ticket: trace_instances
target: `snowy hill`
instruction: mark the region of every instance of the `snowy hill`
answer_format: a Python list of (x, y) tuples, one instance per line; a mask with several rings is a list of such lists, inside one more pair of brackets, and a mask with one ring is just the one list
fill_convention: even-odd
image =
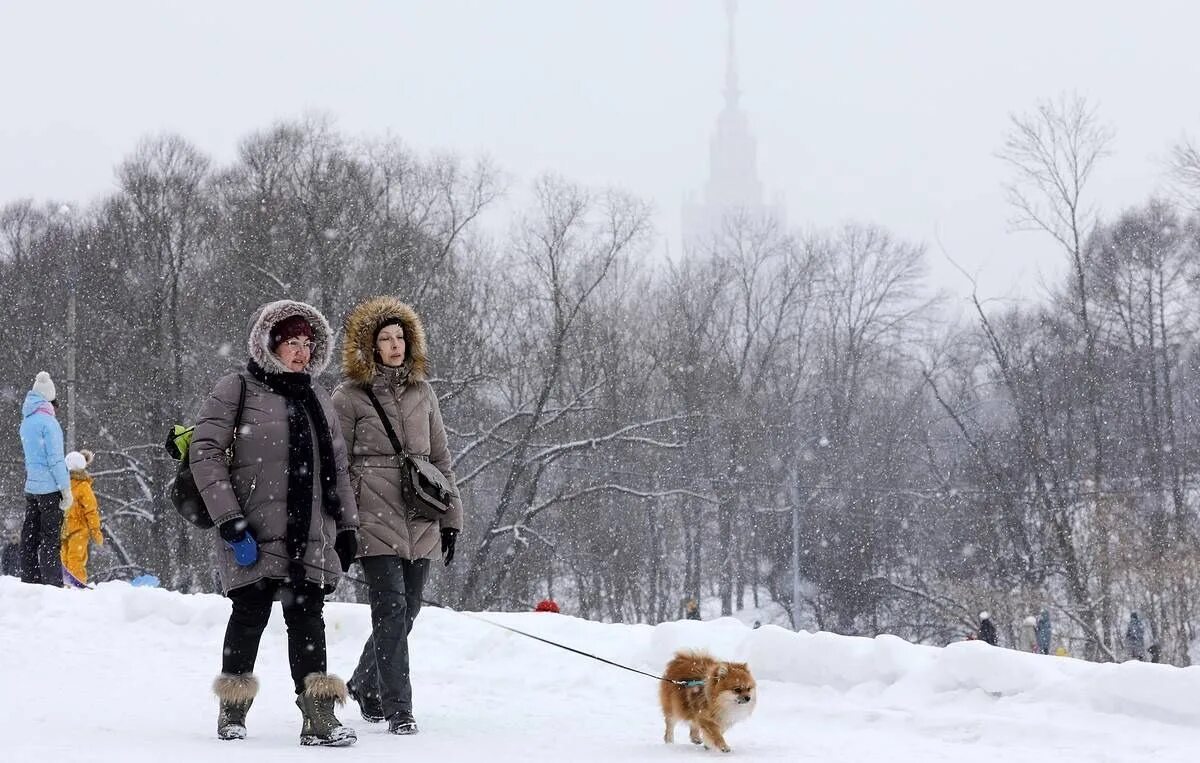
[[(214, 737), (216, 705), (208, 687), (219, 668), (220, 643), (229, 609), (228, 600), (108, 583), (91, 592), (50, 589), (0, 577), (0, 759), (7, 761), (242, 761), (342, 759), (395, 761), (401, 754), (425, 761), (700, 761), (725, 757), (689, 745), (682, 726), (675, 745), (664, 745), (654, 681), (527, 639), (454, 612), (425, 608), (413, 633), (414, 709), (423, 731), (415, 737), (395, 737), (362, 722), (353, 706), (341, 714), (359, 733), (359, 744), (346, 751), (303, 749), (298, 744), (300, 716), (292, 701), (282, 617), (277, 609), (264, 637), (257, 669), (263, 688), (249, 716), (249, 740), (223, 743)], [(755, 631), (732, 619), (634, 626), (593, 623), (561, 615), (487, 613), (485, 617), (648, 671), (658, 672), (677, 647), (705, 647), (722, 657), (748, 660), (760, 683), (756, 715), (727, 734), (735, 758), (784, 761), (962, 761), (991, 753), (994, 760), (1101, 761), (1193, 761), (1200, 738), (1200, 669), (1138, 664), (1106, 665), (1013, 652), (970, 641), (942, 649), (912, 645), (890, 636), (871, 639), (792, 633), (769, 625)], [(370, 626), (366, 606), (332, 603), (326, 609), (331, 671), (348, 676)]]

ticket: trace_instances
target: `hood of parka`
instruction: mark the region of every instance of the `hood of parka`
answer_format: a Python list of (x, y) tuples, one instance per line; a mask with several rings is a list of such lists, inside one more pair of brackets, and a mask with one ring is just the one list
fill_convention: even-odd
[(345, 325), (345, 339), (342, 352), (342, 370), (346, 379), (361, 386), (371, 386), (377, 373), (375, 358), (375, 337), (380, 326), (387, 322), (399, 321), (404, 330), (406, 345), (406, 364), (410, 368), (408, 378), (410, 384), (425, 380), (427, 373), (426, 340), (423, 325), (415, 310), (407, 304), (393, 297), (379, 296), (368, 300), (356, 306), (347, 317)]
[(289, 373), (290, 369), (285, 366), (270, 348), (271, 330), (279, 321), (296, 316), (304, 318), (314, 330), (314, 345), (309, 364), (304, 372), (315, 378), (327, 368), (333, 357), (333, 332), (327, 320), (315, 307), (306, 303), (289, 300), (281, 300), (261, 305), (251, 317), (248, 335), (248, 351), (251, 358), (268, 373)]

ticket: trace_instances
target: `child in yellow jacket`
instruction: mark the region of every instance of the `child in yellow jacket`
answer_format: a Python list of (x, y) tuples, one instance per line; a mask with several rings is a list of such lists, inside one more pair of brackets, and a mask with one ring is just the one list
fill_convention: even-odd
[(89, 539), (97, 545), (103, 545), (98, 504), (92, 488), (92, 478), (86, 471), (93, 458), (92, 451), (82, 450), (68, 453), (65, 459), (70, 475), (73, 501), (64, 518), (61, 544), (64, 584), (84, 588), (87, 582), (86, 566), (89, 554)]

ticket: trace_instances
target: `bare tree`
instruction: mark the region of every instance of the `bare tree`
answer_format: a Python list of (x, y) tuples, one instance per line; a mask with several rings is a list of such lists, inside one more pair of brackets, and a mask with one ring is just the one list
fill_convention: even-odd
[(1144, 492), (1123, 501), (1127, 513), (1118, 522), (1144, 514), (1150, 553), (1145, 561), (1157, 572), (1141, 583), (1154, 593), (1159, 634), (1173, 636), (1163, 644), (1166, 658), (1178, 664), (1187, 664), (1189, 604), (1176, 570), (1185, 568), (1179, 556), (1191, 553), (1190, 512), (1186, 505), (1178, 432), (1176, 374), (1180, 348), (1191, 342), (1195, 334), (1185, 287), (1189, 264), (1195, 257), (1194, 231), (1180, 220), (1172, 207), (1163, 201), (1153, 201), (1144, 208), (1127, 212), (1114, 224), (1098, 230), (1092, 245), (1095, 250), (1092, 279), (1097, 286), (1098, 306), (1108, 314), (1114, 327), (1113, 352), (1119, 359), (1110, 373), (1113, 403), (1107, 420), (1114, 432), (1127, 435), (1111, 437), (1122, 486)]
[[(535, 210), (518, 227), (513, 238), (513, 275), (522, 280), (521, 291), (526, 295), (517, 319), (508, 324), (510, 349), (519, 350), (524, 344), (523, 369), (529, 379), (514, 378), (516, 411), (486, 436), (504, 445), (488, 462), (504, 465), (504, 477), (493, 514), (486, 520), (479, 545), (470, 560), (463, 587), (463, 600), (488, 606), (498, 595), (534, 518), (545, 510), (607, 488), (594, 484), (541, 497), (538, 490), (549, 466), (574, 452), (587, 451), (610, 442), (636, 439), (649, 422), (639, 422), (580, 440), (553, 436), (557, 426), (586, 407), (594, 386), (569, 397), (561, 390), (569, 344), (597, 290), (623, 262), (642, 247), (649, 227), (646, 207), (625, 195), (610, 193), (598, 197), (562, 181), (545, 176), (535, 186)], [(483, 581), (491, 549), (499, 540), (507, 543), (498, 569), (490, 571), (486, 585)]]
[[(911, 405), (920, 383), (905, 351), (933, 302), (921, 292), (924, 250), (893, 239), (886, 231), (873, 226), (849, 225), (838, 234), (812, 243), (820, 252), (820, 286), (816, 293), (816, 375), (802, 431), (819, 433), (825, 442), (818, 460), (795, 464), (806, 485), (829, 488), (805, 503), (805, 522), (821, 529), (806, 533), (809, 545), (804, 573), (817, 583), (824, 608), (835, 622), (826, 623), (844, 633), (858, 632), (857, 618), (876, 601), (876, 590), (871, 582), (898, 538), (896, 521), (905, 509), (886, 488), (904, 480)], [(812, 451), (796, 442), (797, 454)], [(889, 421), (888, 410), (900, 416)]]
[[(1089, 308), (1093, 296), (1088, 279), (1086, 241), (1097, 221), (1096, 210), (1087, 202), (1087, 186), (1099, 161), (1108, 153), (1114, 132), (1099, 119), (1095, 108), (1080, 96), (1062, 96), (1056, 101), (1042, 101), (1031, 114), (1012, 115), (1010, 132), (998, 156), (1011, 167), (1014, 177), (1007, 187), (1010, 203), (1015, 211), (1014, 224), (1022, 228), (1042, 231), (1050, 235), (1068, 255), (1073, 278), (1071, 302), (1085, 341), (1085, 390), (1091, 434), (1091, 479), (1096, 491), (1105, 489), (1105, 449), (1103, 421), (1103, 390), (1098, 352), (1099, 327)], [(1111, 626), (1112, 612), (1106, 605), (1101, 613), (1104, 622), (1099, 629), (1106, 632)]]
[[(196, 334), (193, 319), (197, 305), (190, 285), (196, 279), (212, 213), (211, 197), (206, 187), (211, 161), (177, 135), (144, 140), (135, 153), (117, 169), (120, 190), (104, 207), (102, 227), (107, 231), (97, 248), (113, 260), (128, 264), (123, 275), (129, 301), (116, 307), (111, 319), (126, 326), (125, 337), (104, 348), (87, 347), (86, 365), (96, 364), (99, 352), (117, 352), (142, 368), (130, 382), (130, 392), (142, 403), (137, 445), (155, 442), (168, 425), (182, 419), (184, 404), (195, 392), (185, 380), (195, 363), (192, 340)], [(187, 590), (203, 584), (196, 578), (188, 529), (161, 500), (162, 488), (172, 478), (172, 469), (164, 455), (156, 460), (144, 451), (140, 464), (127, 474), (136, 480), (130, 505), (148, 509), (153, 517), (150, 527), (137, 527), (137, 511), (124, 526), (171, 541), (158, 546), (154, 560), (172, 585)], [(100, 270), (91, 262), (84, 273), (96, 280), (110, 278), (112, 268)], [(104, 417), (119, 415), (108, 406), (96, 406)], [(86, 312), (103, 305), (87, 305)], [(158, 486), (157, 494), (147, 487)]]

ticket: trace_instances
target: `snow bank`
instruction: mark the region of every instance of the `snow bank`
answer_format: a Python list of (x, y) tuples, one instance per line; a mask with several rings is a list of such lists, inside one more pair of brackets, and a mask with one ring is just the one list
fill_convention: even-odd
[[(867, 638), (789, 631), (769, 624), (755, 630), (730, 617), (705, 622), (684, 620), (654, 626), (607, 624), (547, 613), (461, 613), (425, 608), (420, 618), (439, 634), (440, 647), (462, 656), (467, 663), (491, 663), (508, 655), (539, 661), (555, 648), (484, 623), (488, 620), (649, 672), (658, 673), (677, 649), (704, 649), (721, 658), (749, 662), (758, 680), (828, 688), (845, 693), (872, 691), (898, 702), (929, 701), (940, 695), (979, 691), (996, 699), (1083, 705), (1099, 712), (1137, 716), (1200, 727), (1200, 667), (1182, 668), (1142, 663), (1095, 664), (1069, 658), (1051, 657), (992, 647), (980, 642), (961, 642), (943, 648), (915, 645), (890, 635)], [(160, 634), (175, 627), (219, 641), (229, 613), (229, 601), (217, 595), (186, 595), (160, 589), (135, 588), (120, 582), (106, 583), (89, 592), (24, 585), (12, 578), (0, 578), (0, 609), (6, 622), (28, 624), (31, 635), (41, 619), (67, 619), (86, 632), (129, 631), (134, 639), (145, 629)], [(362, 645), (370, 625), (366, 606), (331, 602), (325, 606), (329, 644)], [(616, 669), (559, 651), (555, 670), (528, 674), (531, 687), (571, 680), (585, 681), (598, 670)], [(267, 633), (284, 634), (283, 620), (277, 610)]]
[(1200, 693), (1200, 667), (1179, 668), (1145, 663), (1099, 664), (1069, 658), (1039, 655), (994, 647), (978, 641), (964, 641), (942, 648), (913, 644), (891, 635), (868, 638), (791, 631), (769, 625), (754, 630), (729, 617), (709, 622), (682, 621), (657, 625), (650, 649), (650, 664), (661, 664), (678, 648), (705, 648), (726, 659), (749, 662), (757, 679), (833, 689), (845, 693), (875, 692), (899, 704), (945, 700), (964, 693), (981, 692), (995, 699), (1084, 707), (1097, 711), (1200, 727), (1200, 705), (1193, 701)]
[[(412, 754), (504, 760), (612, 760), (657, 760), (691, 751), (662, 745), (654, 681), (495, 627), (484, 620), (514, 628), (656, 675), (677, 649), (700, 648), (726, 659), (748, 661), (760, 682), (759, 710), (731, 739), (736, 751), (748, 745), (756, 759), (797, 760), (803, 750), (824, 760), (957, 760), (977, 746), (1023, 757), (1053, 747), (1059, 760), (1186, 760), (1200, 725), (1200, 669), (1134, 663), (1098, 665), (1071, 659), (1021, 653), (969, 641), (942, 648), (913, 645), (895, 637), (853, 638), (824, 633), (795, 633), (768, 625), (755, 630), (732, 618), (664, 623), (657, 626), (605, 624), (549, 613), (463, 613), (425, 608), (413, 633), (413, 678), (422, 726), (430, 732), (404, 742)], [(265, 748), (299, 751), (282, 616), (276, 611), (267, 627), (256, 671), (264, 687), (251, 717), (251, 738), (243, 745), (214, 747), (215, 704), (208, 688), (216, 672), (230, 602), (216, 595), (189, 595), (113, 582), (83, 592), (28, 585), (0, 577), (0, 675), (7, 677), (0, 695), (0, 735), (4, 759), (157, 760), (170, 749), (177, 762), (209, 759), (218, 749), (224, 760), (260, 760)], [(369, 612), (363, 604), (326, 604), (330, 670), (348, 676), (369, 632)], [(395, 740), (346, 709), (345, 718), (360, 729), (356, 757), (395, 759)], [(64, 697), (86, 708), (66, 722), (60, 710)], [(114, 730), (134, 726), (137, 735), (112, 735)]]

